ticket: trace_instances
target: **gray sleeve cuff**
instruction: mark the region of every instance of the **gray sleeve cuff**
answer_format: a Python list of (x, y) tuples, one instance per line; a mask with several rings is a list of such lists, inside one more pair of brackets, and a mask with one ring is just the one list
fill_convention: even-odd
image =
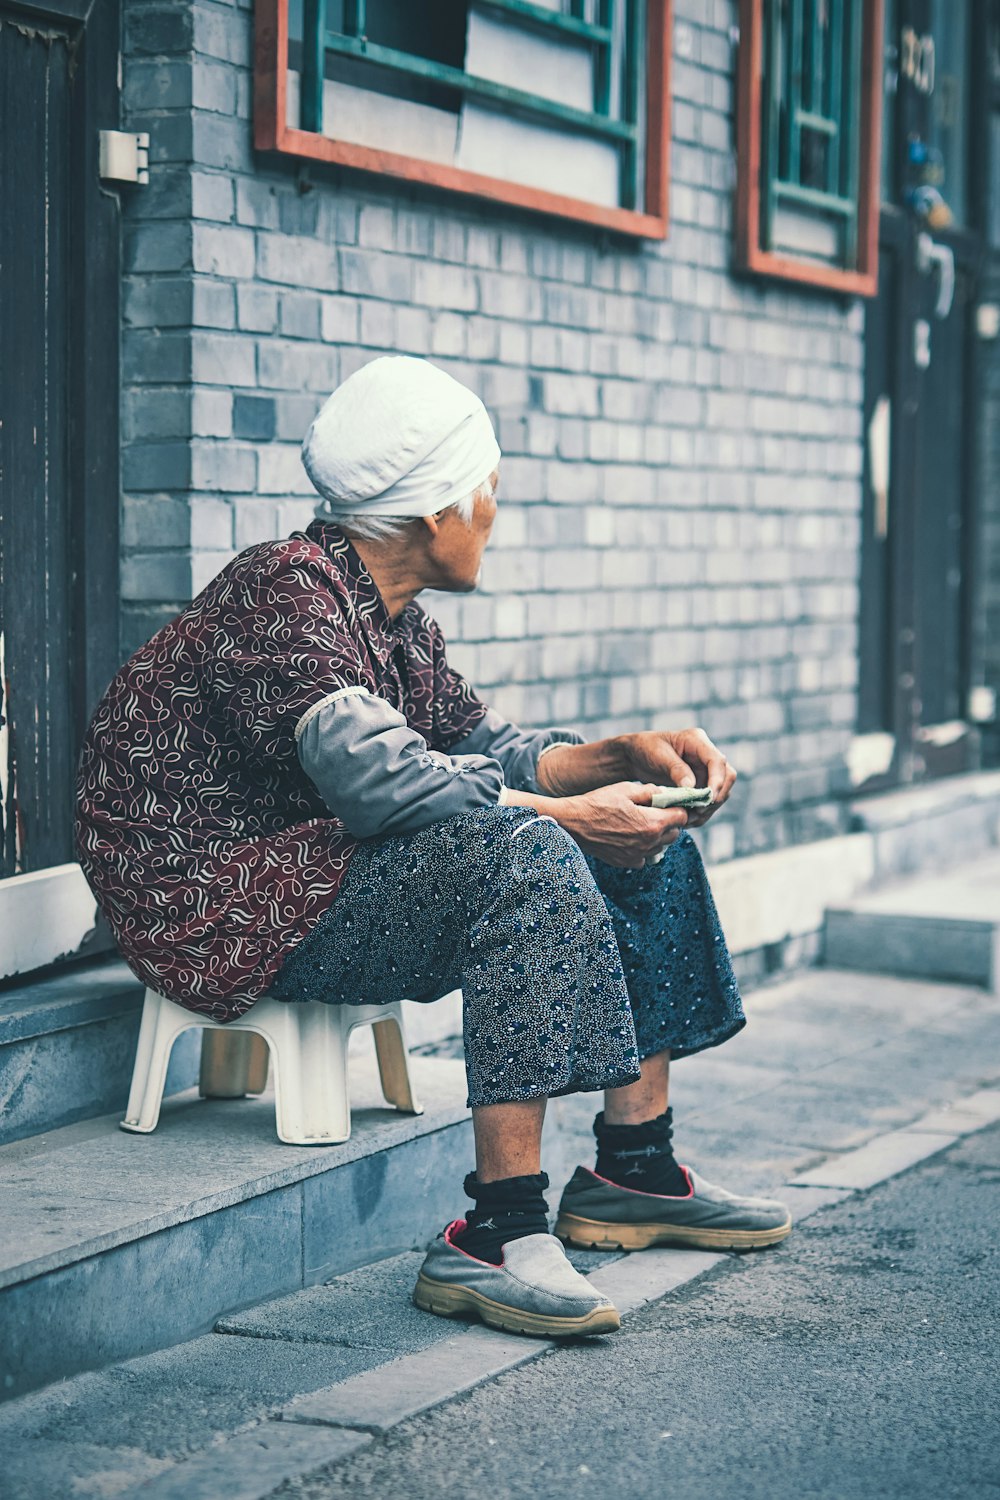
[(498, 803), (505, 782), (500, 763), (480, 753), (449, 755), (428, 749), (427, 743), (387, 701), (363, 691), (353, 691), (318, 704), (301, 719), (297, 732), (298, 760), (332, 812), (360, 839), (408, 833), (455, 815)]
[(485, 755), (500, 763), (506, 784), (515, 790), (544, 795), (536, 777), (538, 759), (543, 749), (559, 743), (584, 744), (586, 738), (573, 729), (555, 728), (540, 730), (525, 730), (505, 720), (490, 707), (485, 716), (466, 737), (453, 747), (453, 753)]

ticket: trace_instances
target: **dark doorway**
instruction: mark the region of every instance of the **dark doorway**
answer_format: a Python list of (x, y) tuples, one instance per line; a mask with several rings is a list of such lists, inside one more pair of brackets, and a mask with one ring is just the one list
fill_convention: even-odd
[(865, 388), (866, 447), (861, 586), (861, 663), (859, 733), (883, 744), (867, 762), (866, 786), (894, 785), (976, 767), (979, 739), (968, 715), (971, 568), (968, 560), (975, 523), (973, 342), (977, 279), (983, 254), (987, 186), (975, 171), (983, 108), (985, 49), (975, 41), (984, 34), (989, 0), (887, 0), (878, 298), (867, 308)]
[(99, 183), (99, 129), (118, 125), (119, 0), (51, 0), (43, 5), (0, 0), (0, 564), (0, 903), (12, 880), (72, 861), (73, 774), (82, 730), (118, 662), (118, 588), (119, 214), (117, 198)]

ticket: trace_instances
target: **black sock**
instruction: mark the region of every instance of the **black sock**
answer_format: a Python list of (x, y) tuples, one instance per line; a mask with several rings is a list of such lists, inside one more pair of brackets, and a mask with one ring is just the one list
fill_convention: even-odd
[(618, 1185), (645, 1193), (668, 1196), (687, 1196), (690, 1184), (674, 1157), (671, 1145), (672, 1129), (672, 1111), (668, 1108), (665, 1113), (648, 1121), (632, 1125), (607, 1125), (602, 1112), (597, 1115), (593, 1126), (598, 1145), (595, 1173)]
[(453, 1243), (471, 1256), (498, 1265), (503, 1261), (502, 1245), (531, 1234), (548, 1233), (548, 1206), (543, 1195), (549, 1184), (548, 1176), (544, 1173), (516, 1177), (480, 1184), (474, 1172), (467, 1175), (464, 1185), (465, 1194), (476, 1201), (476, 1207), (468, 1212), (465, 1229), (453, 1236)]

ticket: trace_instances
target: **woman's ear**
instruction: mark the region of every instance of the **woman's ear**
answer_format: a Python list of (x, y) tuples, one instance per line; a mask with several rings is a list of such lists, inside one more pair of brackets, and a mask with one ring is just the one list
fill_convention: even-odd
[(441, 513), (437, 515), (426, 515), (420, 518), (427, 526), (431, 535), (431, 539), (435, 539), (440, 528), (439, 516)]

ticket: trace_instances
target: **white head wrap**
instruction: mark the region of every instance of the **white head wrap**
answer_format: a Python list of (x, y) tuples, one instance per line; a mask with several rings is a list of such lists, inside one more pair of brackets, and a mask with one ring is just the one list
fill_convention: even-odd
[(386, 355), (375, 359), (345, 380), (330, 396), (311, 425), (303, 445), (302, 460), (312, 482), (326, 503), (318, 512), (335, 520), (340, 515), (361, 514), (419, 517), (435, 513), (471, 495), (499, 464), (500, 452), (488, 414), (477, 396), (438, 367), (421, 358)]

